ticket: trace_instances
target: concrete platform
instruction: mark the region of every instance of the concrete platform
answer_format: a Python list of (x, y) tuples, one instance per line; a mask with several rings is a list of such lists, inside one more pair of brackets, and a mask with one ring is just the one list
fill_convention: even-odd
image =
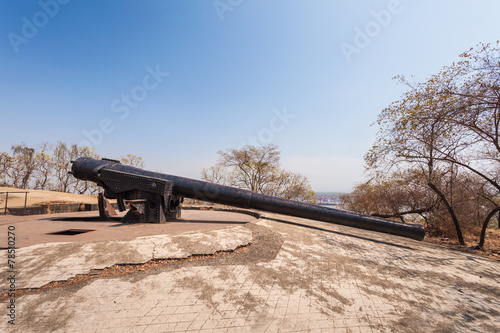
[[(209, 230), (191, 230), (175, 234), (152, 234), (97, 240), (81, 239), (77, 242), (44, 243), (22, 247), (15, 252), (16, 288), (36, 288), (15, 299), (15, 326), (8, 324), (7, 307), (11, 298), (4, 295), (2, 301), (3, 312), (0, 331), (13, 332), (297, 332), (500, 332), (500, 263), (488, 259), (402, 238), (302, 219), (266, 213), (262, 218), (249, 223), (234, 223), (234, 217), (227, 217), (229, 221)], [(140, 264), (145, 262), (156, 263), (131, 272), (118, 276), (92, 276), (95, 271), (117, 263)], [(5, 261), (0, 267), (1, 277), (0, 290), (9, 290), (7, 250), (0, 252)], [(14, 225), (21, 240), (22, 221), (4, 221), (0, 218), (2, 238), (7, 238), (7, 227)], [(70, 279), (75, 276), (82, 276), (81, 282), (54, 284), (49, 288), (36, 289), (51, 281)], [(107, 226), (108, 230), (128, 230), (132, 233), (136, 229)], [(199, 211), (198, 223), (211, 213)], [(88, 222), (85, 228), (95, 229), (96, 222)]]
[[(0, 215), (0, 228), (1, 234), (6, 234), (7, 226), (14, 225), (17, 234), (16, 247), (24, 247), (37, 244), (59, 242), (72, 242), (119, 239), (164, 234), (173, 235), (196, 230), (209, 230), (234, 225), (244, 224), (256, 220), (252, 215), (223, 211), (207, 211), (186, 209), (182, 211), (182, 218), (178, 221), (158, 224), (148, 223), (124, 224), (117, 221), (107, 222), (99, 221), (97, 211), (24, 216)], [(0, 249), (7, 247), (7, 237), (0, 237)]]

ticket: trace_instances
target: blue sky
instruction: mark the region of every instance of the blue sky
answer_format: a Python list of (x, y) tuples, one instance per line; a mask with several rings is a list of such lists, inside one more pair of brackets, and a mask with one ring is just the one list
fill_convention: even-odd
[(246, 143), (280, 145), (283, 168), (307, 175), (315, 191), (349, 191), (354, 184), (363, 180), (363, 157), (373, 142), (377, 128), (370, 126), (384, 107), (400, 97), (405, 88), (391, 78), (401, 73), (422, 80), (458, 59), (459, 54), (480, 42), (493, 42), (500, 38), (500, 1), (304, 1), (285, 0), (131, 1), (5, 0), (0, 6), (0, 151), (10, 151), (11, 145), (23, 142), (32, 146), (45, 142), (83, 143), (93, 145), (99, 154), (115, 159), (129, 153), (142, 156), (148, 169), (199, 179), (201, 169), (216, 163), (217, 151), (238, 147)]

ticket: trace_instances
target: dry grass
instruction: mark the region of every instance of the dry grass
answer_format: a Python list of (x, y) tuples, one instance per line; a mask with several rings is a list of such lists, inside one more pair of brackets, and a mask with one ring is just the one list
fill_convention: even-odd
[[(28, 191), (27, 202), (27, 206), (41, 205), (43, 203), (76, 203), (93, 204), (97, 203), (97, 196), (93, 195), (84, 195), (52, 191), (36, 190), (24, 190), (7, 187), (0, 187), (0, 192), (24, 192)], [(9, 193), (7, 203), (9, 208), (20, 207), (24, 207), (25, 199), (25, 193)], [(2, 193), (0, 195), (0, 209), (3, 210), (5, 204), (6, 194)]]
[(500, 261), (500, 229), (491, 229), (491, 228), (487, 230), (486, 235), (484, 248), (482, 250), (474, 249), (477, 245), (479, 240), (478, 236), (474, 236), (474, 237), (466, 235), (465, 238), (467, 244), (466, 246), (460, 245), (457, 239), (437, 237), (432, 237), (426, 236), (425, 241), (431, 243), (436, 244), (460, 251), (479, 255), (491, 258), (492, 259)]

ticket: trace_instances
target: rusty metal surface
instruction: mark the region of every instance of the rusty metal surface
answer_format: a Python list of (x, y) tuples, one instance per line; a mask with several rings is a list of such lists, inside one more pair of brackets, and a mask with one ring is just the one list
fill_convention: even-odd
[(99, 193), (98, 196), (98, 202), (99, 216), (101, 220), (106, 221), (111, 221), (113, 216), (117, 216), (118, 215), (116, 211), (112, 206), (108, 200), (104, 197), (103, 193)]

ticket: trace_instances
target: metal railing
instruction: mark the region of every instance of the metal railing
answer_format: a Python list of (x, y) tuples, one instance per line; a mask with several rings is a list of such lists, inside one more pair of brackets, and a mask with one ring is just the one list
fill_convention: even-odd
[(25, 193), (25, 197), (24, 206), (23, 216), (26, 215), (27, 200), (27, 196), (29, 192), (30, 191), (7, 191), (5, 192), (0, 192), (0, 194), (6, 194), (5, 205), (4, 210), (4, 214), (2, 215), (7, 215), (8, 207), (8, 201), (9, 193)]

